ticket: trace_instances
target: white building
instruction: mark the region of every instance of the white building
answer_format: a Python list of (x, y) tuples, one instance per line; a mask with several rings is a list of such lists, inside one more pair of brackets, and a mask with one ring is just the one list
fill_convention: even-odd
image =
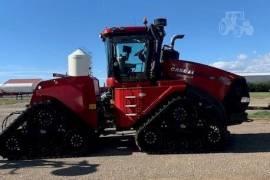
[(2, 85), (0, 87), (0, 91), (2, 91), (2, 93), (9, 94), (23, 94), (32, 93), (36, 86), (41, 80), (42, 79), (11, 79), (7, 81)]

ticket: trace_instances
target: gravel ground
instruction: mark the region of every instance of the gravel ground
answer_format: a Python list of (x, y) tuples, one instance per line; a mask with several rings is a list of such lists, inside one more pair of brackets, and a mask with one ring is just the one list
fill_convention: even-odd
[[(98, 153), (94, 153), (91, 157), (54, 159), (46, 159), (26, 161), (7, 161), (0, 158), (0, 179), (94, 179), (270, 179), (270, 121), (254, 121), (230, 127), (232, 133), (231, 142), (227, 149), (221, 153), (195, 154), (180, 154), (158, 155), (148, 155), (144, 153), (138, 152), (132, 137), (110, 137), (104, 138), (104, 146), (100, 149)], [(23, 109), (23, 104), (4, 106), (0, 106), (0, 120), (11, 111)]]
[(251, 96), (251, 99), (250, 106), (254, 106), (267, 107), (270, 105), (270, 97), (264, 98), (252, 98)]

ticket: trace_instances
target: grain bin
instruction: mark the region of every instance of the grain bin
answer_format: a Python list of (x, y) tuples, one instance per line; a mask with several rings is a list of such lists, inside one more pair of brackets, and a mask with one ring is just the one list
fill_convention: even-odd
[(85, 52), (81, 49), (78, 49), (76, 50), (68, 56), (68, 75), (71, 76), (88, 76), (90, 72), (89, 70), (90, 66), (90, 56)]

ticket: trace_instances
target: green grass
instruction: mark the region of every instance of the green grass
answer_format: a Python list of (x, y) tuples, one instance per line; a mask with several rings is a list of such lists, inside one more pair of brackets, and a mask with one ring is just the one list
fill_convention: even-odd
[(16, 98), (0, 98), (0, 105), (10, 105), (22, 102), (29, 102), (29, 98), (25, 98), (21, 100), (21, 99), (16, 100)]
[(17, 100), (15, 99), (11, 99), (1, 98), (0, 101), (0, 105), (5, 105), (16, 104), (17, 102)]
[(251, 119), (259, 119), (266, 120), (270, 120), (270, 111), (268, 110), (264, 110), (266, 111), (262, 111), (250, 112), (249, 113), (248, 117)]
[(270, 92), (250, 92), (250, 94), (251, 98), (260, 99), (270, 98)]

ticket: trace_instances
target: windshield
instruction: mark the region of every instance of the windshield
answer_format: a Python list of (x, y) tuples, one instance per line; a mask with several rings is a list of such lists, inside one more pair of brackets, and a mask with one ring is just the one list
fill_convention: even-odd
[(123, 36), (119, 37), (116, 37), (112, 38), (111, 43), (111, 63), (113, 67), (114, 74), (118, 77), (123, 80), (135, 80), (144, 79), (145, 75), (145, 64), (148, 57), (148, 41), (145, 36)]

